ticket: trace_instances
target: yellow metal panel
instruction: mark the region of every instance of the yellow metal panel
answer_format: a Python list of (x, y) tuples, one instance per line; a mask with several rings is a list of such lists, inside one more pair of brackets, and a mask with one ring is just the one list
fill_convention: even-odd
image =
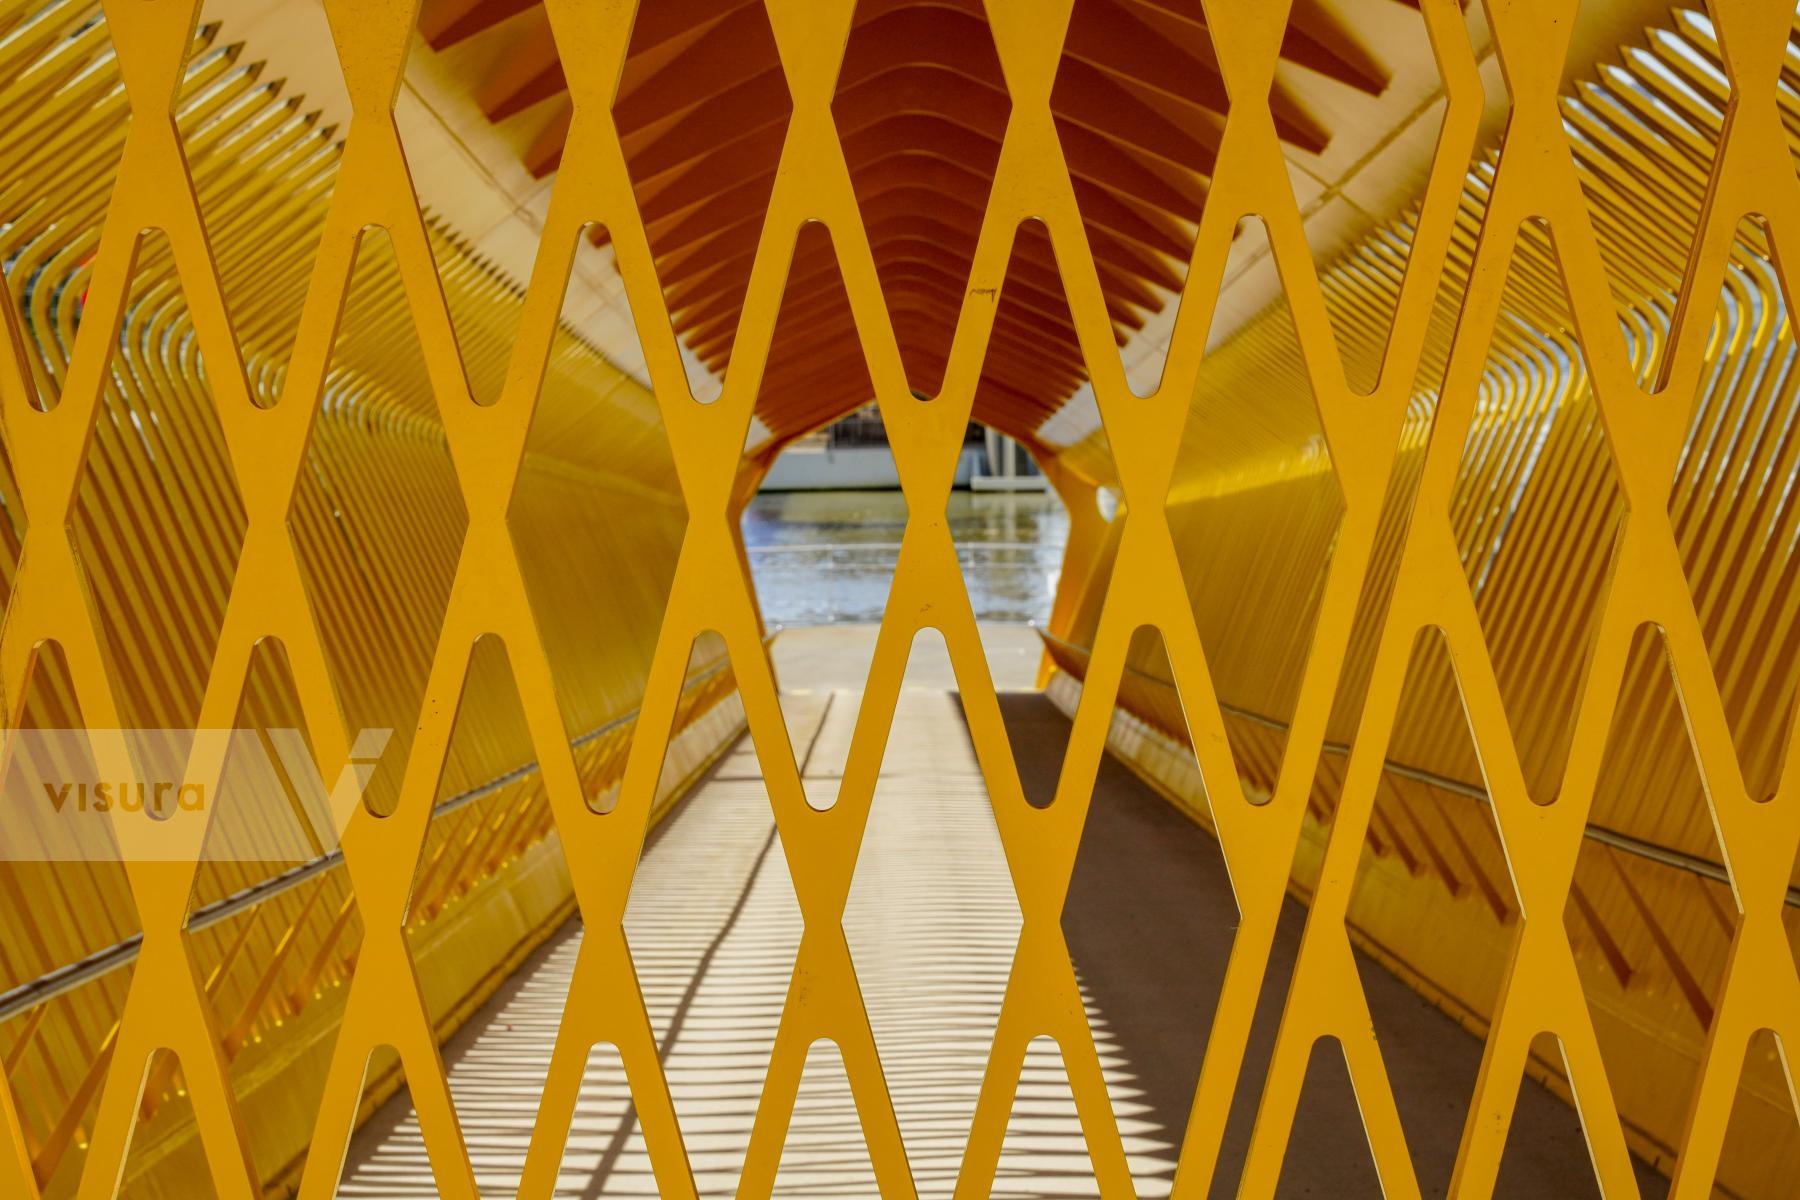
[[(1794, 470), (1792, 345), (1779, 272), (1762, 223), (1714, 213), (1709, 277), (1686, 280), (1730, 94), (1714, 24), (1702, 13), (1682, 11), (1562, 107), (1581, 189), (1551, 230), (1528, 222), (1510, 256), (1488, 251), (1499, 314), (1480, 356), (1467, 437), (1437, 429), (1454, 483), (1447, 508), (1496, 683), (1527, 791), (1542, 802), (1568, 795), (1571, 745), (1592, 734), (1588, 754), (1606, 753), (1567, 905), (1587, 998), (1619, 1052), (1606, 1064), (1632, 1147), (1667, 1168), (1682, 1152), (1694, 1101), (1690, 1078), (1716, 1034), (1719, 982), (1741, 948), (1738, 905), (1723, 883), (1736, 859), (1718, 839), (1684, 722), (1660, 647), (1640, 646), (1611, 677), (1595, 676), (1587, 655), (1614, 573), (1612, 539), (1629, 506), (1612, 460), (1622, 456), (1587, 347), (1601, 340), (1630, 360), (1624, 405), (1665, 366), (1677, 298), (1691, 298), (1684, 368), (1661, 404), (1681, 463), (1647, 520), (1670, 522), (1708, 653), (1677, 667), (1683, 706), (1694, 678), (1715, 679), (1735, 754), (1724, 766), (1757, 801), (1772, 796), (1793, 736), (1794, 508), (1785, 482)], [(1282, 685), (1306, 664), (1316, 591), (1302, 585), (1249, 588), (1338, 521), (1295, 437), (1275, 475), (1242, 479), (1240, 463), (1186, 455), (1171, 494), (1184, 555), (1194, 555), (1193, 603), (1209, 641), (1237, 764), (1253, 796), (1274, 788), (1294, 701)], [(1397, 711), (1366, 841), (1406, 876), (1409, 853), (1435, 879), (1380, 915), (1351, 900), (1350, 924), (1360, 943), (1404, 961), (1432, 992), (1484, 1034), (1497, 1006), (1473, 947), (1492, 943), (1507, 905), (1468, 906), (1457, 937), (1433, 937), (1418, 908), (1453, 912), (1457, 887), (1489, 889), (1492, 870), (1441, 870), (1394, 793), (1417, 768), (1444, 780), (1411, 797), (1441, 805), (1463, 842), (1489, 825), (1479, 805), (1491, 782), (1457, 730), (1464, 703), (1447, 677)], [(1442, 383), (1458, 332), (1456, 306), (1440, 304), (1429, 335), (1331, 726), (1327, 765), (1353, 744), (1415, 504)], [(1313, 400), (1285, 315), (1272, 313), (1208, 358), (1188, 435), (1198, 444), (1219, 424), (1294, 421)], [(1322, 276), (1328, 306), (1354, 345), (1380, 347), (1417, 220), (1411, 213), (1370, 237)], [(1783, 1072), (1756, 1063), (1741, 1085), (1788, 1134), (1739, 1147), (1720, 1182), (1751, 1195), (1795, 1169), (1791, 1090)], [(1469, 174), (1444, 273), (1459, 290), (1477, 256), (1498, 168), (1488, 156)], [(1134, 659), (1120, 703), (1176, 737), (1186, 738), (1166, 664)], [(1590, 290), (1587, 334), (1581, 337), (1561, 277), (1597, 267), (1582, 250), (1588, 216), (1626, 342), (1612, 335), (1605, 293)], [(1763, 151), (1778, 169), (1756, 179), (1785, 198), (1796, 112), (1784, 90)], [(1051, 652), (1074, 674), (1085, 672), (1093, 614), (1062, 626)], [(1326, 771), (1304, 834), (1323, 843), (1343, 784)], [(1303, 537), (1269, 538), (1309, 496), (1317, 514), (1296, 522)], [(1782, 80), (1792, 82), (1793, 33), (1775, 13), (1765, 36), (1790, 39)], [(1706, 1068), (1735, 1079), (1743, 1043)], [(1599, 704), (1608, 718), (1583, 731), (1576, 703)], [(1797, 864), (1778, 838), (1770, 859), (1784, 876)], [(1352, 877), (1366, 838), (1344, 834)], [(1738, 193), (1724, 207), (1767, 211)], [(1297, 868), (1296, 889), (1311, 897), (1310, 871)], [(1553, 903), (1538, 925), (1552, 925), (1564, 906)], [(1258, 397), (1254, 418), (1237, 396)]]
[[(8, 5), (0, 15), (10, 67), (0, 97), (8, 118), (5, 250), (10, 289), (8, 398), (60, 395), (78, 325), (90, 352), (110, 358), (72, 526), (122, 713), (141, 725), (192, 723), (202, 698), (244, 528), (243, 504), (213, 407), (217, 360), (201, 379), (193, 272), (179, 273), (167, 234), (147, 234), (132, 269), (114, 351), (91, 285), (95, 247), (124, 138), (126, 95), (97, 4)], [(312, 701), (340, 699), (352, 724), (411, 728), (460, 544), (463, 511), (422, 360), (394, 353), (411, 336), (389, 237), (370, 235), (332, 331), (322, 404), (297, 403), (286, 420), (306, 449), (294, 500), (270, 495), (275, 531), (288, 524), (305, 587), (291, 597), (314, 605), (332, 685)], [(542, 410), (521, 475), (518, 535), (545, 638), (582, 687), (565, 689), (563, 712), (585, 795), (600, 806), (616, 791), (684, 513), (651, 394), (559, 329), (547, 354)], [(293, 337), (339, 166), (340, 147), (206, 27), (194, 38), (174, 110), (256, 404), (272, 404), (289, 378)], [(268, 896), (188, 936), (242, 1104), (254, 1104), (258, 1175), (270, 1178), (307, 1144), (292, 1115), (270, 1123), (262, 1081), (290, 1067), (282, 1086), (297, 1099), (309, 1088), (296, 1027), (329, 1027), (361, 945), (361, 924), (343, 871), (330, 868), (285, 885), (270, 830), (226, 816), (207, 835), (237, 842), (208, 852), (196, 871), (191, 901), (198, 915), (246, 889)], [(36, 1176), (62, 1193), (82, 1170), (95, 1101), (114, 1060), (139, 919), (123, 867), (104, 848), (92, 864), (0, 866), (9, 913), (41, 915), (3, 924), (8, 986), (98, 954), (112, 970), (40, 1004), (7, 1028), (6, 1073), (29, 1100), (19, 1134)], [(533, 756), (528, 740), (458, 746), (431, 782), (459, 811), (432, 823), (407, 933), (423, 966), (440, 958), (436, 924), (490, 877), (519, 888), (552, 828), (540, 773), (516, 774)], [(441, 229), (428, 234), (471, 377), (504, 375), (521, 298)], [(287, 640), (260, 642), (243, 699), (221, 699), (222, 712), (269, 728), (304, 726)], [(160, 1147), (183, 1134), (185, 1072), (149, 1080), (133, 1145), (144, 1147), (137, 1189), (173, 1186)], [(463, 991), (531, 930), (498, 927), (455, 945), (458, 969), (423, 981), (434, 1018), (470, 1001)], [(48, 642), (9, 716), (52, 728), (83, 719), (59, 650)], [(674, 728), (696, 730), (731, 689), (731, 673), (709, 647), (689, 675)], [(673, 747), (658, 803), (732, 730), (729, 719)], [(14, 587), (23, 509), (11, 465), (4, 473), (7, 593)], [(475, 823), (491, 831), (480, 855), (445, 848)], [(240, 608), (257, 589), (253, 547), (239, 566)], [(391, 808), (398, 781), (377, 776), (371, 798)], [(492, 698), (478, 694), (465, 709), (472, 725), (486, 721)], [(605, 646), (579, 640), (597, 620), (613, 628)], [(604, 521), (606, 507), (631, 503), (636, 522)], [(19, 623), (13, 644), (28, 649), (35, 638)]]
[[(718, 700), (726, 674), (690, 671), (695, 639), (722, 640), (763, 771), (806, 926), (739, 1190), (770, 1193), (809, 1047), (837, 1042), (884, 1195), (915, 1192), (840, 921), (914, 632), (929, 624), (946, 636), (1024, 921), (956, 1193), (989, 1192), (1029, 1043), (1058, 1041), (1103, 1193), (1134, 1191), (1059, 922), (1096, 773), (1120, 702), (1188, 730), (1241, 916), (1175, 1180), (1179, 1195), (1208, 1194), (1280, 910), (1348, 676), (1348, 755), (1241, 1190), (1273, 1195), (1313, 1045), (1341, 1043), (1385, 1190), (1419, 1192), (1350, 946), (1351, 893), (1370, 825), (1410, 856), (1424, 817), (1376, 818), (1390, 757), (1409, 740), (1400, 698), (1421, 630), (1447, 644), (1479, 761), (1453, 763), (1491, 799), (1505, 867), (1464, 851), (1492, 906), (1519, 913), (1452, 1190), (1490, 1195), (1533, 1039), (1555, 1034), (1606, 1195), (1636, 1191), (1624, 1131), (1565, 921), (1637, 628), (1660, 628), (1739, 912), (1674, 1170), (1678, 1195), (1711, 1189), (1746, 1045), (1768, 1027), (1789, 1056), (1800, 1030), (1800, 988), (1782, 919), (1800, 837), (1800, 754), (1781, 754), (1779, 683), (1726, 696), (1718, 661), (1747, 661), (1736, 611), (1792, 613), (1791, 579), (1752, 572), (1724, 610), (1697, 603), (1668, 501), (1681, 476), (1695, 399), (1721, 351), (1712, 320), (1745, 213), (1760, 213), (1781, 248), (1800, 226), (1783, 73), (1794, 13), (1775, 0), (1714, 0), (1730, 100), (1709, 167), (1698, 142), (1618, 183), (1577, 169), (1557, 95), (1573, 5), (1564, 0), (1492, 0), (1487, 9), (1513, 108), (1497, 161), (1465, 179), (1482, 97), (1458, 4), (1421, 0), (1448, 96), (1438, 151), (1401, 255), (1375, 244), (1392, 325), (1358, 341), (1380, 364), (1371, 393), (1349, 387), (1332, 320), (1355, 289), (1315, 269), (1271, 108), (1290, 4), (1206, 4), (1229, 104), (1160, 386), (1132, 394), (1051, 106), (1071, 0), (991, 0), (986, 9), (1011, 106), (941, 387), (929, 401), (912, 393), (831, 111), (853, 0), (767, 0), (792, 109), (719, 399), (695, 403), (610, 109), (636, 6), (546, 0), (574, 108), (534, 274), (521, 304), (421, 215), (392, 113), (418, 0), (324, 0), (355, 115), (340, 151), (268, 102), (197, 27), (198, 0), (122, 1), (0, 8), (20, 172), (2, 185), (25, 197), (0, 354), (14, 552), (0, 663), (9, 730), (35, 715), (28, 685), (56, 645), (68, 662), (59, 715), (101, 731), (148, 720), (226, 728), (239, 713), (259, 643), (280, 640), (293, 712), (327, 769), (349, 760), (351, 729), (399, 712), (406, 762), (385, 795), (332, 797), (346, 871), (298, 911), (319, 980), (353, 908), (363, 929), (299, 1192), (332, 1194), (374, 1049), (392, 1046), (405, 1068), (441, 1194), (476, 1194), (408, 929), (472, 881), (488, 837), (527, 847), (556, 830), (587, 928), (528, 1157), (523, 1195), (549, 1196), (590, 1046), (619, 1047), (663, 1195), (692, 1196), (695, 1186), (620, 922), (675, 730)], [(740, 463), (801, 225), (828, 225), (857, 337), (901, 470), (909, 520), (839, 796), (821, 812), (803, 796), (735, 523), (758, 468)], [(1055, 801), (1027, 803), (942, 513), (1022, 221), (1048, 229), (1125, 514), (1106, 529), (1079, 522), (1080, 581), (1056, 606), (1085, 681)], [(122, 876), (80, 881), (96, 923), (135, 909), (143, 936), (116, 1030), (72, 1028), (90, 1076), (58, 1085), (64, 1120), (33, 1130), (6, 1101), (6, 1167), (23, 1189), (51, 1176), (99, 1092), (78, 1194), (116, 1193), (156, 1050), (176, 1051), (217, 1193), (255, 1196), (274, 1165), (255, 1161), (229, 1067), (271, 986), (225, 982), (252, 930), (188, 931), (193, 896), (243, 882), (201, 862), (206, 820), (117, 814)], [(1485, 493), (1519, 477), (1501, 444), (1533, 410), (1587, 390), (1603, 424), (1553, 457), (1560, 514), (1595, 521), (1607, 512), (1600, 462), (1610, 457), (1620, 519), (1591, 631), (1540, 651), (1579, 664), (1560, 709), (1542, 663), (1510, 664), (1465, 569)], [(641, 718), (580, 747), (554, 644), (577, 626), (578, 578), (536, 588), (530, 563), (555, 545), (520, 517), (571, 516), (603, 490), (650, 500), (649, 529), (620, 549), (672, 581), (621, 602), (620, 623), (654, 651), (582, 662), (615, 717), (642, 680)], [(1285, 460), (1229, 421), (1205, 342), (1236, 229), (1252, 215), (1265, 224), (1293, 323), (1280, 442), (1316, 428), (1327, 454)], [(1261, 496), (1238, 542), (1294, 527), (1333, 549), (1315, 595), (1278, 573), (1284, 636), (1265, 644), (1196, 608), (1182, 557), (1216, 552), (1177, 529), (1184, 510), (1235, 490)], [(475, 644), (490, 635), (504, 643), (548, 813), (514, 793), (434, 825), (445, 788), (487, 779), (517, 745), (451, 752)], [(559, 331), (575, 247), (595, 220), (610, 232), (655, 386), (653, 401)], [(1682, 282), (1664, 333), (1643, 313), (1628, 345), (1598, 230), (1656, 224), (1684, 186), (1698, 210), (1690, 247), (1672, 240)], [(1489, 363), (1521, 364), (1534, 348), (1501, 314), (1541, 311), (1562, 291), (1581, 382), (1521, 370), (1496, 398)], [(133, 490), (158, 481), (120, 431), (147, 410), (162, 455), (194, 456), (193, 475), (163, 482), (167, 528), (137, 529)], [(597, 394), (611, 415), (531, 500), (534, 429), (568, 429)], [(136, 569), (180, 578), (122, 623), (106, 579)], [(1160, 631), (1173, 695), (1132, 682), (1132, 638), (1146, 624)], [(1246, 749), (1239, 701), (1287, 705), (1278, 746)], [(580, 470), (621, 429), (644, 467), (610, 483)], [(341, 503), (386, 487), (418, 510), (343, 521)], [(1052, 476), (1090, 506), (1099, 455), (1088, 445)], [(204, 215), (236, 186), (272, 201), (241, 226)], [(1233, 451), (1211, 473), (1182, 474), (1184, 436)], [(1506, 690), (1522, 677), (1548, 730), (1510, 721)], [(123, 739), (95, 734), (102, 770), (130, 777)], [(1267, 653), (1266, 685), (1212, 661)], [(394, 340), (417, 340), (423, 373), (399, 370)], [(1747, 710), (1773, 731), (1744, 746), (1732, 736)], [(271, 250), (299, 282), (241, 302), (276, 277)], [(379, 260), (398, 281), (376, 290), (359, 264)], [(1738, 544), (1741, 519), (1693, 535)], [(189, 777), (219, 781), (218, 757), (188, 763)], [(1734, 333), (1754, 347), (1786, 332)]]

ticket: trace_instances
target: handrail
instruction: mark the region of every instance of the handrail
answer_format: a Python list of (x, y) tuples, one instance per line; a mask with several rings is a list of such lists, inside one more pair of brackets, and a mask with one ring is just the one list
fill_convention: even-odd
[[(140, 933), (0, 993), (0, 1023), (78, 988), (136, 960), (143, 940)], [(343, 857), (341, 847), (192, 911), (185, 928), (190, 933), (215, 925), (297, 887), (341, 864)], [(530, 776), (541, 769), (537, 760), (533, 760), (436, 804), (430, 818), (432, 822)], [(571, 740), (571, 748), (580, 748), (636, 721), (641, 712), (641, 705)], [(683, 695), (717, 675), (729, 665), (729, 655), (723, 655), (684, 682)], [(767, 631), (762, 642), (767, 648), (783, 629), (778, 624)]]
[[(1635, 837), (1591, 822), (1584, 829), (1585, 838), (1660, 864), (1730, 885), (1730, 873), (1722, 863)], [(1383, 772), (1491, 805), (1491, 795), (1482, 787), (1389, 758), (1383, 760)], [(1289, 723), (1220, 701), (1218, 707), (1226, 715), (1284, 733), (1290, 731)], [(1061, 638), (1034, 624), (1032, 628), (1045, 643), (1086, 657), (1091, 657), (1091, 650)], [(1128, 665), (1125, 672), (1180, 695), (1172, 682)], [(1347, 758), (1352, 748), (1346, 743), (1327, 740), (1321, 745), (1322, 753)], [(1786, 905), (1800, 909), (1800, 888), (1790, 887), (1786, 894)]]

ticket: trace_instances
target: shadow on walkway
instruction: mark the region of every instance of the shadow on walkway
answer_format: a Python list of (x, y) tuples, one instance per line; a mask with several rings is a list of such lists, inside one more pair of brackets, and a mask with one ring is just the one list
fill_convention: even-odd
[[(1135, 1069), (1135, 1083), (1158, 1123), (1178, 1136), (1185, 1127), (1238, 915), (1217, 842), (1110, 755), (1102, 763), (1065, 911), (1064, 926), (1072, 958), (1093, 1005)], [(1481, 1060), (1482, 1045), (1457, 1023), (1364, 955), (1359, 963), (1423, 1194), (1445, 1195)], [(1348, 1075), (1334, 1049), (1319, 1047), (1310, 1064), (1279, 1193), (1285, 1196), (1381, 1196)], [(1503, 1197), (1599, 1196), (1589, 1156), (1573, 1111), (1538, 1083), (1527, 1079), (1520, 1093), (1496, 1195)], [(1283, 913), (1212, 1189), (1213, 1196), (1234, 1195), (1307, 911), (1290, 896)], [(1028, 797), (1053, 796), (1071, 724), (1042, 693), (1003, 693), (1001, 704)], [(1668, 1180), (1640, 1161), (1637, 1180), (1646, 1199), (1666, 1195)]]
[[(958, 1176), (1019, 929), (1019, 907), (958, 699), (938, 681), (902, 692), (843, 922), (920, 1200), (949, 1200)], [(625, 922), (699, 1195), (725, 1198), (736, 1193), (788, 991), (803, 923), (752, 745), (740, 740), (652, 836), (636, 874)], [(1237, 912), (1216, 843), (1115, 760), (1103, 762), (1063, 924), (1140, 1197), (1167, 1196)], [(508, 1197), (516, 1191), (579, 947), (581, 925), (572, 919), (443, 1048), (453, 1094), (482, 1195)], [(1393, 977), (1365, 960), (1364, 975), (1425, 1196), (1444, 1194), (1480, 1059), (1481, 1044)], [(1043, 1039), (1032, 1045), (991, 1195), (1008, 1200), (1097, 1194), (1057, 1047)], [(843, 1063), (828, 1041), (809, 1054), (774, 1188), (776, 1196), (878, 1196)], [(660, 1192), (616, 1053), (604, 1047), (589, 1059), (556, 1188), (557, 1197), (653, 1196)], [(1279, 1195), (1351, 1197), (1379, 1195), (1342, 1059), (1328, 1048), (1314, 1054)], [(1536, 1083), (1525, 1084), (1497, 1195), (1548, 1198), (1597, 1194), (1574, 1114)], [(389, 1198), (438, 1195), (416, 1116), (403, 1090), (354, 1136), (341, 1195)], [(1233, 1194), (1305, 910), (1289, 902), (1229, 1122), (1213, 1195)], [(789, 695), (786, 713), (809, 795), (827, 801), (840, 787), (861, 697), (848, 691)], [(1007, 693), (1001, 702), (1029, 796), (1050, 795), (1070, 725), (1040, 693)], [(1663, 1196), (1665, 1181), (1642, 1168), (1644, 1195)]]

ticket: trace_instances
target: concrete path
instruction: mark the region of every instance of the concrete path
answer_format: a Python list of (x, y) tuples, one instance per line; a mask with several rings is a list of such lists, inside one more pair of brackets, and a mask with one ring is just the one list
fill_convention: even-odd
[[(1019, 926), (1018, 908), (941, 642), (928, 634), (915, 649), (844, 922), (920, 1196), (949, 1197), (954, 1184)], [(733, 1196), (802, 926), (753, 751), (745, 738), (656, 833), (639, 867), (626, 922), (701, 1195)], [(1216, 844), (1110, 759), (1102, 773), (1064, 921), (1141, 1197), (1167, 1195), (1236, 913)], [(452, 1086), (485, 1197), (514, 1195), (581, 932), (572, 921), (446, 1047)], [(1478, 1042), (1378, 967), (1365, 963), (1365, 976), (1426, 1195), (1443, 1195), (1481, 1050)], [(873, 631), (791, 631), (777, 644), (791, 734), (810, 792), (830, 797), (840, 778), (861, 694), (837, 685), (866, 669)], [(1029, 1057), (994, 1196), (1097, 1195), (1056, 1046), (1041, 1040)], [(841, 1061), (827, 1042), (810, 1055), (776, 1190), (779, 1196), (877, 1196)], [(563, 1197), (657, 1195), (616, 1055), (603, 1048), (591, 1057), (558, 1188)], [(1280, 1194), (1287, 1196), (1379, 1196), (1341, 1059), (1315, 1054)], [(1499, 1195), (1539, 1197), (1596, 1194), (1574, 1114), (1535, 1084), (1525, 1086)], [(341, 1195), (352, 1197), (435, 1196), (415, 1116), (401, 1093), (355, 1137)], [(1033, 794), (1053, 780), (1069, 725), (1041, 695), (1015, 691), (1002, 701)], [(1271, 987), (1260, 1014), (1213, 1194), (1232, 1195), (1278, 1010), (1279, 987)], [(1002, 687), (1027, 687), (1037, 663), (1029, 630), (1001, 627), (985, 632)], [(1274, 982), (1283, 986), (1305, 912), (1294, 905), (1281, 928)], [(1661, 1195), (1663, 1180), (1644, 1169), (1645, 1195)]]

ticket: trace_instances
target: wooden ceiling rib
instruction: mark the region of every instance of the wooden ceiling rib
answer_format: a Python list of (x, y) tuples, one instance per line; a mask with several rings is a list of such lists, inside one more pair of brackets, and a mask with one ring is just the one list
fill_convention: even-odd
[[(912, 389), (933, 395), (940, 383), (1011, 104), (979, 0), (860, 0), (832, 107)], [(676, 332), (702, 364), (725, 372), (791, 105), (762, 0), (648, 0), (641, 4), (614, 110)], [(1051, 105), (1119, 341), (1166, 304), (1183, 282), (1228, 103), (1199, 0), (1076, 0)], [(816, 229), (797, 247), (757, 412), (778, 439), (791, 438), (868, 402), (870, 387), (829, 233)], [(977, 401), (977, 418), (1027, 438), (1086, 380), (1049, 238), (1037, 227), (1017, 242)], [(491, 68), (469, 86), (489, 120), (529, 122), (524, 164), (539, 177), (557, 169), (567, 134), (569, 103), (554, 40), (538, 0), (425, 0), (420, 31), (435, 50), (492, 43)], [(1285, 61), (1372, 96), (1386, 89), (1387, 75), (1320, 0), (1296, 0), (1282, 52)], [(1300, 153), (1323, 152), (1331, 131), (1277, 76), (1270, 102), (1281, 138)]]

